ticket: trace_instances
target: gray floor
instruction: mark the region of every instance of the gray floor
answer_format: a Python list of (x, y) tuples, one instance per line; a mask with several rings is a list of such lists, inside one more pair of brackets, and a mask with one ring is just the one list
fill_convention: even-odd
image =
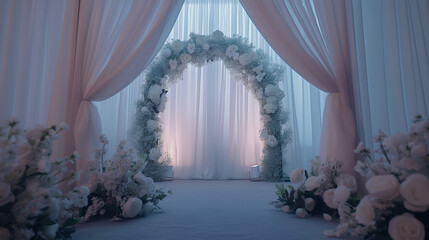
[(328, 239), (323, 236), (323, 229), (335, 229), (335, 223), (325, 221), (321, 218), (316, 217), (303, 219), (291, 214), (286, 214), (268, 204), (276, 198), (274, 184), (266, 182), (254, 182), (242, 180), (220, 181), (177, 180), (170, 182), (157, 183), (160, 186), (164, 186), (173, 190), (173, 194), (169, 196), (161, 203), (162, 211), (155, 212), (144, 218), (115, 222), (104, 220), (79, 225), (75, 234), (73, 235), (74, 239), (101, 239), (105, 240), (118, 239), (201, 239), (207, 240), (214, 239)]

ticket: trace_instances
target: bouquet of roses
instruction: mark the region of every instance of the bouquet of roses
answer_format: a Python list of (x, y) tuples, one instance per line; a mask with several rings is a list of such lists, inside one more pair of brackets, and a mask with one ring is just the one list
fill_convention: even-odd
[(380, 130), (373, 140), (378, 144), (379, 148), (375, 150), (375, 160), (371, 155), (370, 150), (365, 148), (361, 142), (354, 152), (360, 153), (365, 157), (365, 161), (358, 161), (354, 169), (366, 179), (365, 185), (368, 193), (359, 203), (356, 207), (348, 205), (342, 206), (345, 210), (340, 219), (340, 223), (335, 231), (326, 231), (325, 234), (329, 236), (365, 236), (366, 238), (387, 239), (424, 239), (429, 225), (429, 149), (429, 121), (417, 116), (415, 122), (411, 127), (409, 134), (399, 133), (388, 137)]
[(300, 169), (296, 169), (291, 172), (290, 177), (291, 182), (296, 186), (288, 185), (286, 190), (283, 185), (276, 185), (278, 198), (273, 204), (277, 207), (281, 207), (284, 212), (291, 213), (295, 213), (301, 217), (306, 217), (310, 215), (323, 215), (326, 220), (331, 220), (333, 215), (337, 215), (337, 211), (339, 204), (349, 201), (353, 201), (356, 196), (357, 185), (356, 180), (352, 175), (341, 172), (341, 162), (337, 161), (322, 161), (317, 158), (311, 161), (311, 169), (310, 176), (306, 170)]
[(143, 175), (142, 172), (145, 167), (145, 157), (137, 157), (133, 148), (127, 148), (124, 140), (118, 145), (117, 150), (111, 159), (105, 159), (105, 149), (108, 141), (104, 135), (100, 136), (101, 148), (95, 151), (95, 160), (91, 169), (91, 177), (88, 184), (90, 191), (88, 207), (83, 209), (83, 221), (87, 221), (96, 216), (106, 216), (119, 218), (132, 218), (146, 214), (158, 208), (158, 203), (166, 197), (166, 193), (161, 189), (157, 189), (152, 179)]
[(76, 210), (87, 205), (88, 188), (84, 187), (77, 188), (65, 194), (60, 191), (59, 184), (71, 184), (75, 182), (77, 177), (74, 173), (70, 173), (67, 168), (68, 163), (72, 163), (78, 158), (78, 154), (74, 153), (63, 159), (50, 159), (53, 152), (53, 142), (61, 131), (69, 128), (65, 123), (45, 129), (39, 126), (26, 131), (19, 128), (17, 121), (10, 119), (6, 126), (0, 126), (0, 239), (69, 239), (74, 231), (74, 226), (78, 221)]

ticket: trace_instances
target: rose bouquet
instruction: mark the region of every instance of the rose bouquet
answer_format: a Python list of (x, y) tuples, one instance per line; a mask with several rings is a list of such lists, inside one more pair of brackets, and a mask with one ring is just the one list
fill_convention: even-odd
[(371, 154), (370, 150), (365, 148), (363, 144), (359, 144), (355, 152), (360, 153), (365, 157), (365, 161), (358, 161), (354, 169), (366, 179), (365, 185), (368, 193), (359, 203), (356, 207), (345, 204), (341, 207), (345, 210), (340, 213), (340, 223), (335, 231), (326, 231), (325, 234), (329, 236), (363, 236), (367, 238), (384, 239), (425, 239), (429, 224), (429, 148), (429, 120), (424, 121), (418, 116), (407, 135), (400, 133), (391, 136), (387, 136), (381, 131), (374, 137), (374, 141), (378, 144), (379, 148), (375, 150), (375, 159)]
[(310, 174), (306, 170), (300, 169), (293, 170), (290, 175), (290, 180), (297, 186), (288, 185), (286, 190), (282, 185), (276, 185), (278, 198), (273, 204), (277, 207), (281, 207), (284, 212), (295, 213), (301, 217), (306, 217), (310, 215), (323, 215), (326, 220), (331, 220), (333, 216), (337, 215), (338, 206), (342, 203), (355, 201), (357, 188), (356, 179), (352, 175), (341, 172), (341, 162), (337, 161), (322, 161), (317, 158), (311, 161), (312, 164)]
[(145, 157), (137, 157), (133, 148), (127, 148), (124, 140), (118, 145), (117, 150), (111, 159), (105, 159), (105, 149), (108, 141), (104, 135), (100, 136), (101, 148), (95, 151), (95, 161), (92, 162), (91, 175), (88, 185), (90, 191), (88, 208), (82, 209), (83, 221), (87, 221), (94, 217), (101, 216), (106, 216), (118, 218), (132, 218), (146, 214), (158, 208), (158, 203), (166, 197), (166, 193), (161, 189), (157, 189), (152, 179), (143, 175), (142, 172), (145, 167)]
[(52, 160), (51, 156), (53, 152), (53, 142), (61, 131), (69, 127), (65, 124), (44, 128), (39, 126), (23, 132), (19, 127), (17, 121), (11, 119), (6, 126), (0, 126), (0, 239), (69, 239), (74, 231), (74, 225), (78, 222), (77, 209), (87, 205), (87, 198), (89, 191), (87, 187), (76, 188), (67, 193), (62, 193), (59, 188), (60, 183), (67, 185), (75, 182), (77, 177), (74, 173), (68, 172), (67, 165), (74, 162), (78, 158), (78, 154), (74, 153), (63, 159)]

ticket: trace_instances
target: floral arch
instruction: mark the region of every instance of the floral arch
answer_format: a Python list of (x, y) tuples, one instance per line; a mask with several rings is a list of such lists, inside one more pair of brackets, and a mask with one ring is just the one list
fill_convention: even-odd
[(211, 61), (222, 60), (227, 68), (238, 76), (247, 90), (251, 91), (253, 95), (259, 102), (261, 118), (264, 127), (260, 130), (260, 138), (264, 141), (263, 156), (261, 163), (261, 176), (263, 180), (283, 180), (282, 161), (282, 147), (289, 142), (291, 133), (284, 126), (287, 121), (287, 115), (283, 108), (281, 103), (286, 94), (278, 86), (278, 82), (282, 80), (283, 70), (279, 65), (273, 64), (262, 50), (257, 50), (243, 38), (239, 36), (227, 37), (218, 30), (207, 36), (191, 33), (189, 39), (185, 41), (175, 40), (166, 44), (147, 70), (143, 90), (144, 99), (138, 100), (137, 105), (136, 122), (134, 128), (136, 147), (140, 154), (148, 156), (148, 164), (144, 171), (145, 175), (150, 176), (155, 180), (160, 180), (162, 164), (158, 162), (162, 154), (161, 131), (159, 113), (164, 111), (166, 107), (168, 87), (182, 77), (182, 73), (189, 63), (200, 67)]

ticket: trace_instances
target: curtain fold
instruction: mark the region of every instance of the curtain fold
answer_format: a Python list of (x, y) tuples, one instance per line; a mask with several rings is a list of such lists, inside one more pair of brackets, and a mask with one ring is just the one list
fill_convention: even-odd
[[(75, 49), (75, 54), (72, 58), (66, 85), (62, 83), (55, 86), (66, 93), (65, 106), (65, 121), (71, 125), (72, 132), (66, 135), (64, 152), (67, 154), (75, 149), (79, 152), (80, 157), (76, 164), (77, 170), (82, 170), (80, 183), (85, 183), (88, 179), (88, 161), (92, 159), (93, 150), (98, 146), (98, 137), (101, 133), (101, 125), (97, 108), (92, 102), (103, 100), (119, 92), (138, 76), (158, 52), (169, 33), (180, 11), (183, 1), (164, 0), (160, 1), (109, 1), (94, 0), (90, 1), (80, 1), (76, 37)], [(50, 111), (50, 115), (56, 119), (64, 106), (56, 105)], [(56, 81), (64, 81), (64, 76)]]
[(300, 1), (272, 0), (263, 1), (249, 0), (240, 0), (247, 13), (265, 38), (280, 56), (287, 63), (305, 79), (318, 88), (329, 93), (325, 106), (322, 132), (319, 156), (323, 159), (338, 160), (343, 161), (345, 171), (352, 173), (354, 164), (355, 126), (354, 116), (351, 107), (351, 94), (349, 90), (349, 84), (351, 84), (351, 63), (349, 55), (349, 45), (347, 33), (346, 2), (333, 0), (325, 1), (312, 1), (308, 0)]

